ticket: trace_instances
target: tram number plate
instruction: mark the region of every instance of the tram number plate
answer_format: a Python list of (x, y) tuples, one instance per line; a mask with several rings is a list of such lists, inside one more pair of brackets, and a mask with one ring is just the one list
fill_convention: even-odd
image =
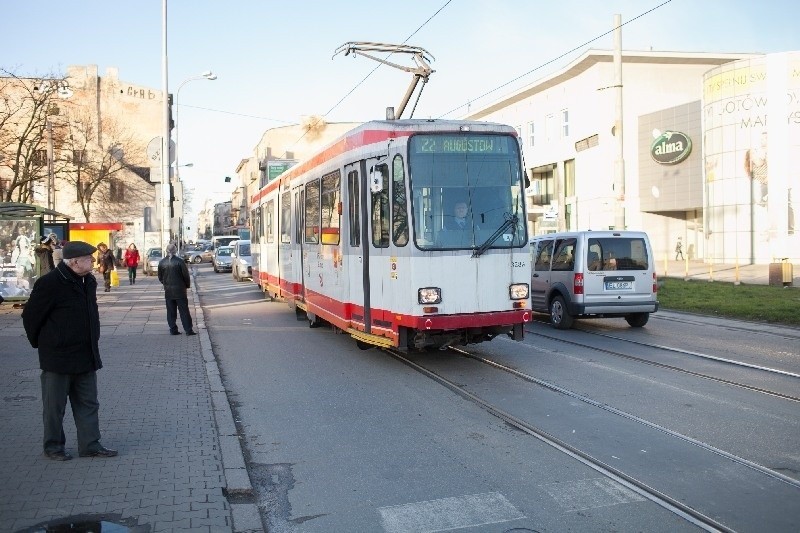
[(605, 282), (605, 290), (628, 290), (632, 289), (632, 281), (616, 281), (614, 282)]

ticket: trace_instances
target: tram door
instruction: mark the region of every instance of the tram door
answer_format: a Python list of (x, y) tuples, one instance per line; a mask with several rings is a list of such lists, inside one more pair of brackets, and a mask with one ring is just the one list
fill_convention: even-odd
[(368, 242), (366, 235), (367, 230), (366, 217), (366, 194), (369, 189), (363, 178), (365, 174), (365, 161), (360, 161), (345, 166), (347, 214), (346, 219), (347, 242), (345, 243), (345, 262), (344, 269), (347, 274), (347, 300), (353, 304), (350, 319), (356, 323), (364, 323), (366, 332), (370, 331), (369, 299), (370, 295), (369, 288), (368, 266), (369, 262), (368, 249), (363, 249), (362, 244)]
[(305, 270), (304, 265), (306, 260), (304, 242), (304, 229), (305, 225), (304, 218), (304, 190), (302, 186), (298, 186), (292, 190), (293, 212), (293, 223), (294, 229), (292, 253), (292, 278), (294, 298), (299, 301), (305, 301)]

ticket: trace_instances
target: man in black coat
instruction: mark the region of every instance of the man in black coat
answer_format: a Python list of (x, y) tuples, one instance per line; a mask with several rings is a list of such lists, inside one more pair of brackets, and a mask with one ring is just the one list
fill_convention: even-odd
[(22, 313), (23, 325), (31, 346), (38, 349), (41, 372), (44, 433), (44, 455), (50, 459), (62, 461), (73, 458), (65, 450), (63, 423), (67, 399), (69, 399), (77, 431), (79, 456), (84, 457), (112, 457), (117, 455), (117, 451), (105, 448), (100, 443), (96, 373), (102, 366), (99, 350), (100, 324), (96, 293), (97, 283), (92, 273), (96, 248), (84, 242), (74, 240), (63, 247), (63, 259), (56, 268), (37, 280)]
[(187, 266), (184, 260), (176, 256), (177, 246), (171, 242), (167, 247), (167, 256), (158, 263), (158, 278), (164, 287), (167, 313), (167, 319), (169, 330), (172, 335), (180, 335), (177, 326), (176, 321), (178, 312), (186, 335), (195, 335), (193, 328), (193, 321), (188, 306), (187, 290), (191, 287), (191, 280)]

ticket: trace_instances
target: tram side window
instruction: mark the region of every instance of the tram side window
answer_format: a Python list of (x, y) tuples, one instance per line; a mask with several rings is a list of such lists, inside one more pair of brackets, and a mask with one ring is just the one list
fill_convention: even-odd
[(315, 180), (308, 183), (305, 188), (304, 217), (304, 242), (310, 244), (315, 244), (319, 242), (320, 214), (320, 180)]
[(280, 239), (280, 243), (287, 244), (291, 243), (291, 193), (287, 191), (281, 195), (280, 204), (281, 202)]
[(385, 164), (375, 165), (374, 171), (381, 173), (383, 186), (381, 191), (376, 193), (372, 193), (371, 211), (372, 233), (372, 243), (377, 248), (389, 247), (389, 178), (388, 165)]
[(400, 155), (396, 155), (393, 160), (392, 185), (392, 208), (393, 212), (392, 229), (392, 239), (394, 244), (400, 247), (408, 244), (409, 236), (406, 187), (403, 160)]
[(537, 255), (534, 264), (534, 271), (550, 271), (550, 261), (552, 257), (554, 242), (551, 240), (539, 242)]
[(270, 200), (263, 209), (262, 214), (262, 220), (264, 225), (264, 229), (265, 237), (267, 243), (274, 243), (274, 226), (273, 222), (274, 204), (274, 200)]
[(257, 208), (251, 210), (250, 216), (251, 236), (251, 244), (258, 244), (262, 228), (261, 223), (261, 209)]
[(360, 188), (358, 171), (351, 171), (348, 175), (348, 212), (350, 223), (350, 245), (356, 247), (360, 247), (360, 234), (361, 230), (360, 217)]
[(340, 241), (340, 217), (339, 208), (341, 195), (340, 190), (340, 182), (341, 178), (340, 171), (337, 170), (322, 177), (321, 215), (322, 217), (321, 234), (322, 244), (327, 244), (338, 245)]

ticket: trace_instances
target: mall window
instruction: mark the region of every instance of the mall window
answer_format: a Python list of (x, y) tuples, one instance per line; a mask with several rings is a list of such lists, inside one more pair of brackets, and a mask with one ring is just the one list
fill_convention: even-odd
[(569, 138), (569, 110), (565, 109), (561, 111), (561, 134), (562, 138)]
[(564, 196), (567, 197), (575, 196), (575, 159), (564, 161)]
[(530, 147), (534, 147), (535, 145), (535, 123), (533, 122), (529, 122), (528, 125), (528, 146)]
[(531, 188), (534, 191), (531, 197), (533, 205), (539, 206), (546, 205), (550, 205), (552, 200), (555, 199), (555, 182), (554, 178), (553, 165), (545, 165), (547, 166), (534, 168), (532, 171)]

